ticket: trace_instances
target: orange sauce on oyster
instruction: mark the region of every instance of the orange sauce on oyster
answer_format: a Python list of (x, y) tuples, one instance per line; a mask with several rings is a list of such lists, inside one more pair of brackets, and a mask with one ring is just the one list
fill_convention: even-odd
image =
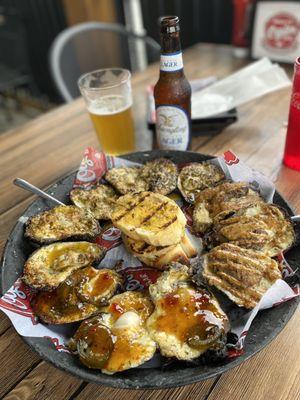
[(79, 243), (68, 244), (67, 251), (65, 246), (60, 246), (58, 243), (56, 246), (48, 255), (46, 263), (50, 265), (52, 269), (57, 270), (65, 269), (73, 264), (74, 262), (82, 265), (87, 264), (87, 259), (90, 260), (97, 254), (97, 249), (94, 244), (86, 243)]
[(139, 292), (127, 292), (120, 295), (113, 299), (107, 309), (107, 312), (111, 313), (114, 323), (123, 313), (130, 311), (134, 311), (139, 315), (143, 322), (147, 321), (146, 320), (151, 314), (153, 312), (154, 306), (150, 299), (145, 295)]
[(201, 340), (205, 340), (213, 329), (216, 327), (221, 331), (225, 331), (224, 323), (226, 318), (217, 308), (212, 300), (212, 296), (205, 291), (195, 290), (191, 288), (186, 288), (182, 287), (177, 289), (172, 292), (167, 294), (158, 302), (157, 306), (161, 313), (157, 318), (155, 322), (155, 329), (175, 336), (179, 341), (183, 343), (194, 337), (196, 332)]

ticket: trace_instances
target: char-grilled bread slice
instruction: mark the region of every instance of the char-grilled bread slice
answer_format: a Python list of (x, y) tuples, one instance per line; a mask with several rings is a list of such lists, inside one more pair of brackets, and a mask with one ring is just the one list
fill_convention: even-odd
[(209, 285), (214, 286), (225, 294), (234, 302), (238, 305), (249, 309), (254, 308), (266, 291), (279, 279), (281, 279), (281, 273), (277, 262), (273, 259), (260, 252), (248, 249), (245, 249), (230, 243), (224, 243), (214, 248), (203, 257), (203, 276)]
[(212, 224), (214, 219), (218, 214), (232, 212), (242, 209), (263, 201), (259, 194), (250, 188), (248, 183), (244, 182), (226, 182), (211, 188), (205, 189), (198, 194), (193, 213), (193, 219), (194, 229), (198, 232), (205, 232)]
[(147, 162), (142, 168), (142, 177), (147, 181), (149, 186), (147, 190), (164, 195), (168, 194), (175, 190), (177, 185), (178, 169), (176, 165), (171, 160), (164, 158), (160, 158)]
[(149, 266), (154, 267), (158, 269), (163, 269), (172, 262), (179, 262), (182, 264), (188, 265), (191, 258), (197, 256), (197, 251), (186, 234), (183, 235), (182, 241), (178, 244), (173, 245), (169, 246), (162, 246), (158, 247), (150, 245), (143, 241), (137, 241), (132, 239), (125, 235), (123, 235), (123, 241), (127, 249), (136, 257), (145, 264)]
[(23, 275), (22, 280), (28, 285), (33, 288), (41, 290), (53, 290), (61, 283), (67, 279), (69, 275), (76, 270), (91, 265), (98, 264), (105, 255), (105, 251), (102, 247), (95, 243), (85, 242), (58, 242), (47, 246), (43, 246), (30, 255), (24, 266)]
[(225, 176), (222, 170), (218, 167), (210, 163), (206, 162), (200, 163), (192, 163), (182, 168), (179, 175), (177, 184), (179, 189), (185, 200), (191, 203), (194, 203), (198, 194), (203, 190), (214, 186), (224, 180)]
[(234, 212), (224, 213), (218, 214), (214, 221), (214, 227), (215, 237), (218, 243), (227, 242), (235, 244), (241, 247), (258, 250), (271, 257), (278, 255), (282, 251), (286, 250), (291, 247), (295, 239), (295, 235), (293, 225), (286, 212), (275, 205), (260, 202), (249, 207), (243, 208)]
[(119, 193), (124, 195), (130, 193), (137, 193), (148, 190), (149, 185), (142, 175), (142, 167), (114, 167), (116, 168), (109, 169), (106, 173), (104, 177), (106, 181), (110, 183)]
[(70, 193), (70, 198), (74, 205), (80, 208), (86, 209), (97, 219), (102, 220), (109, 220), (111, 217), (111, 213), (115, 203), (119, 196), (111, 186), (102, 184), (99, 184), (98, 186), (92, 189), (88, 190), (77, 188), (73, 189)]
[(186, 223), (186, 219), (180, 207), (172, 200), (165, 196), (151, 192), (140, 192), (142, 193), (128, 194), (121, 197), (117, 200), (115, 208), (112, 215), (112, 223), (126, 235), (135, 240), (141, 240), (154, 246), (168, 246), (180, 243), (183, 236)]
[(101, 231), (100, 226), (98, 222), (89, 211), (75, 206), (68, 206), (62, 205), (54, 207), (54, 208), (31, 217), (27, 220), (25, 227), (25, 237), (36, 243), (45, 244), (49, 244), (54, 242), (70, 240), (84, 240), (88, 241), (94, 239)]

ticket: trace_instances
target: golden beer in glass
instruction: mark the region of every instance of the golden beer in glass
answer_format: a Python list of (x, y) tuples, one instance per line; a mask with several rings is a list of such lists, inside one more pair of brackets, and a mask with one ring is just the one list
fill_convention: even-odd
[(87, 108), (94, 126), (103, 151), (112, 155), (124, 154), (135, 150), (135, 134), (134, 123), (132, 115), (132, 97), (130, 80), (131, 76), (128, 70), (116, 68), (99, 70), (86, 74), (79, 78), (78, 84), (81, 92), (85, 100)]

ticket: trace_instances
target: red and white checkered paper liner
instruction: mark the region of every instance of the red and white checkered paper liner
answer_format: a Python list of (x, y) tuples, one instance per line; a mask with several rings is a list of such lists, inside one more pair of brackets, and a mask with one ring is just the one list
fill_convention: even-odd
[[(34, 337), (42, 337), (50, 339), (58, 351), (68, 351), (65, 344), (73, 332), (69, 325), (56, 326), (39, 323), (33, 313), (30, 303), (35, 293), (19, 279), (14, 284), (0, 300), (0, 308), (10, 319), (16, 330), (21, 336)], [(147, 287), (157, 279), (160, 273), (158, 270), (145, 266), (128, 252), (122, 243), (120, 231), (109, 223), (96, 241), (107, 249), (107, 254), (98, 267), (112, 268), (119, 263), (118, 271), (125, 276), (126, 290), (138, 290)], [(254, 309), (248, 312), (242, 311), (235, 320), (231, 320), (231, 330), (238, 335), (239, 340), (236, 345), (230, 348), (229, 357), (236, 357), (243, 352), (244, 342), (252, 322), (255, 317), (260, 310), (273, 307), (300, 295), (299, 286), (292, 288), (281, 278), (268, 290)], [(100, 182), (106, 171), (113, 167), (139, 165), (120, 158), (108, 156), (89, 146), (85, 151), (73, 187), (81, 187), (88, 190)], [(232, 151), (226, 151), (223, 156), (211, 160), (211, 162), (220, 166), (223, 170), (227, 178), (237, 181), (247, 181), (253, 187), (259, 191), (266, 201), (271, 202), (275, 191), (274, 185), (261, 174), (245, 165)], [(183, 209), (188, 218), (187, 234), (201, 252), (201, 239), (192, 234), (191, 221), (188, 211), (188, 207), (183, 205), (180, 195), (172, 195), (172, 197)], [(293, 271), (281, 254), (279, 261), (283, 264), (283, 277), (292, 275)], [(151, 367), (151, 363), (147, 362), (147, 367)]]

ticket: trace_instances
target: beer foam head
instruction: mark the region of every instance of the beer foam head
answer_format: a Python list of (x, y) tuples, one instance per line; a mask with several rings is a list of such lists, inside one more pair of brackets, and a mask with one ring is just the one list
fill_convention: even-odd
[(125, 97), (120, 95), (108, 95), (106, 96), (102, 96), (98, 98), (91, 101), (87, 106), (88, 111), (93, 114), (98, 115), (110, 115), (114, 114), (119, 113), (131, 107), (132, 103), (131, 99), (129, 97)]

